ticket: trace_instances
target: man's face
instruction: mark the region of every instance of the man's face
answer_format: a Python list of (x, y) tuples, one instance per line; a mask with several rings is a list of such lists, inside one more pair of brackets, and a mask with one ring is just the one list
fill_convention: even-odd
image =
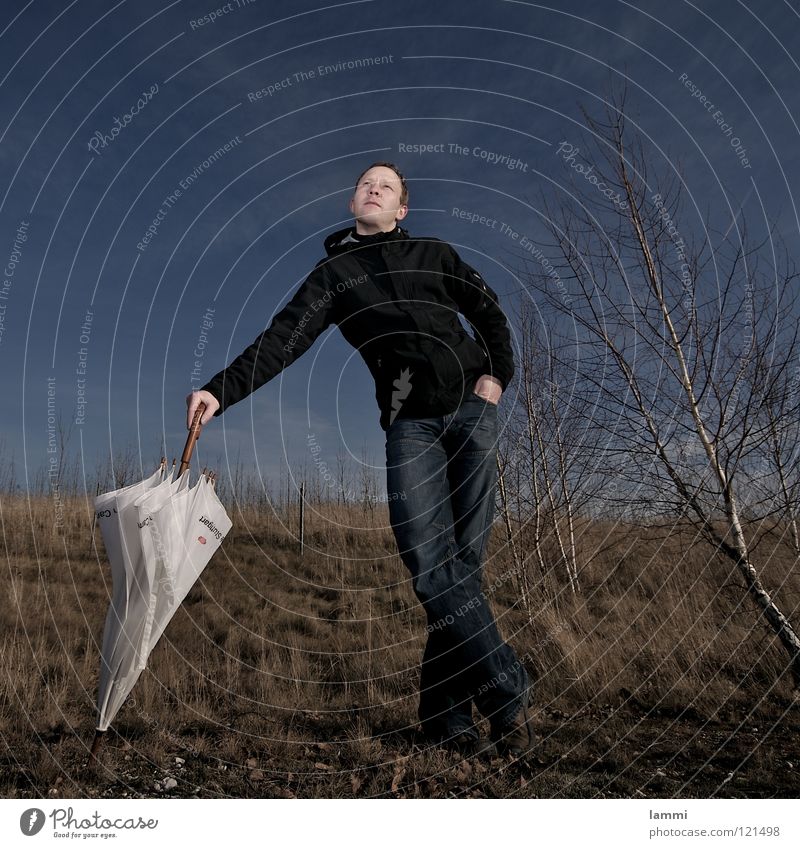
[(382, 231), (387, 232), (393, 229), (396, 221), (402, 220), (408, 212), (408, 206), (400, 203), (402, 187), (399, 177), (393, 170), (384, 166), (376, 166), (364, 173), (359, 182), (350, 201), (349, 208), (355, 219), (357, 233), (367, 235)]

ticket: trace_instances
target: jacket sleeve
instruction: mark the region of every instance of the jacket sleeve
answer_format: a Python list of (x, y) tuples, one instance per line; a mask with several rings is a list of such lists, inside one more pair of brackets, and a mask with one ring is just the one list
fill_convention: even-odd
[(459, 308), (474, 330), (476, 342), (482, 346), (488, 359), (487, 372), (500, 380), (504, 392), (514, 375), (514, 360), (507, 318), (499, 305), (497, 295), (485, 281), (480, 273), (465, 262), (450, 245), (445, 245), (445, 264), (446, 283), (451, 289), (450, 293)]
[(308, 350), (315, 340), (330, 324), (335, 323), (333, 308), (334, 295), (330, 287), (330, 276), (322, 259), (307, 277), (290, 301), (273, 319), (269, 327), (256, 338), (240, 355), (202, 387), (221, 403), (214, 416), (219, 416), (229, 407), (243, 399), (280, 373)]

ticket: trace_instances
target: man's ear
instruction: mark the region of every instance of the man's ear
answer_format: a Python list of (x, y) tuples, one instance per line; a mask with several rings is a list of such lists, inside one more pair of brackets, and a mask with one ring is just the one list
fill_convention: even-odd
[(396, 215), (396, 221), (403, 220), (406, 216), (408, 212), (408, 207), (405, 203), (398, 208)]
[(351, 196), (348, 207), (351, 214), (354, 214), (354, 196)]

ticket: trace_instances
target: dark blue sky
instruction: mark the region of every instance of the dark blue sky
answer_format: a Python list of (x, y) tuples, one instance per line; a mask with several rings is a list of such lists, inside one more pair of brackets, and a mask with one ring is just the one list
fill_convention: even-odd
[[(560, 143), (581, 144), (579, 103), (596, 110), (610, 83), (628, 82), (631, 114), (662, 155), (658, 168), (681, 167), (692, 204), (684, 226), (691, 229), (707, 208), (724, 228), (743, 209), (757, 232), (769, 215), (794, 254), (798, 241), (797, 185), (800, 16), (787, 2), (562, 2), (555, 7), (525, 2), (296, 2), (57, 2), (5, 2), (0, 12), (1, 200), (0, 360), (5, 368), (2, 434), (6, 456), (31, 472), (48, 462), (48, 400), (74, 428), (69, 450), (83, 450), (88, 465), (132, 445), (148, 471), (162, 440), (178, 454), (185, 438), (185, 394), (211, 377), (255, 338), (323, 254), (323, 236), (349, 223), (347, 204), (356, 174), (373, 159), (392, 159), (407, 173), (411, 194), (407, 230), (450, 240), (466, 260), (481, 270), (511, 311), (521, 286), (503, 264), (513, 262), (514, 245), (501, 222), (538, 244), (543, 232), (538, 192), (568, 185), (572, 174), (557, 150)], [(369, 372), (333, 327), (305, 356), (276, 379), (207, 427), (198, 450), (225, 473), (226, 458), (256, 462), (266, 477), (310, 463), (309, 433), (321, 448), (315, 459), (333, 465), (337, 451), (367, 452), (381, 469), (384, 443)], [(454, 209), (485, 216), (492, 226), (460, 219)], [(413, 155), (405, 145), (437, 145), (435, 151)]]

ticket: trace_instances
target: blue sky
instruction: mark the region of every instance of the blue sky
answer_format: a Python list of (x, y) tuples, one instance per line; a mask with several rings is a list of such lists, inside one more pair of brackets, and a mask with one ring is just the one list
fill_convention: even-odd
[[(261, 332), (322, 255), (324, 235), (349, 223), (347, 204), (356, 175), (375, 158), (395, 160), (410, 180), (411, 209), (404, 224), (412, 234), (444, 237), (488, 279), (511, 311), (520, 285), (507, 268), (516, 247), (499, 222), (537, 243), (544, 235), (538, 194), (569, 186), (570, 170), (556, 151), (561, 142), (581, 145), (580, 103), (596, 110), (609, 85), (628, 80), (633, 117), (662, 155), (657, 167), (681, 167), (690, 198), (725, 227), (742, 210), (762, 230), (767, 213), (794, 254), (798, 236), (797, 183), (800, 16), (788, 3), (563, 1), (555, 8), (527, 2), (302, 2), (277, 5), (264, 2), (50, 2), (5, 2), (0, 13), (0, 170), (0, 253), (6, 274), (0, 297), (0, 356), (6, 377), (1, 429), (5, 453), (30, 475), (48, 462), (48, 412), (56, 408), (73, 428), (69, 451), (81, 451), (88, 466), (132, 445), (148, 472), (162, 441), (177, 455), (185, 438), (185, 394), (214, 375)], [(280, 470), (310, 464), (310, 434), (330, 466), (343, 448), (383, 466), (383, 440), (369, 372), (333, 327), (289, 370), (205, 428), (198, 455), (221, 469), (239, 456), (271, 480)], [(485, 216), (495, 227), (462, 219), (454, 210)], [(438, 145), (435, 151), (413, 155), (407, 145)]]

